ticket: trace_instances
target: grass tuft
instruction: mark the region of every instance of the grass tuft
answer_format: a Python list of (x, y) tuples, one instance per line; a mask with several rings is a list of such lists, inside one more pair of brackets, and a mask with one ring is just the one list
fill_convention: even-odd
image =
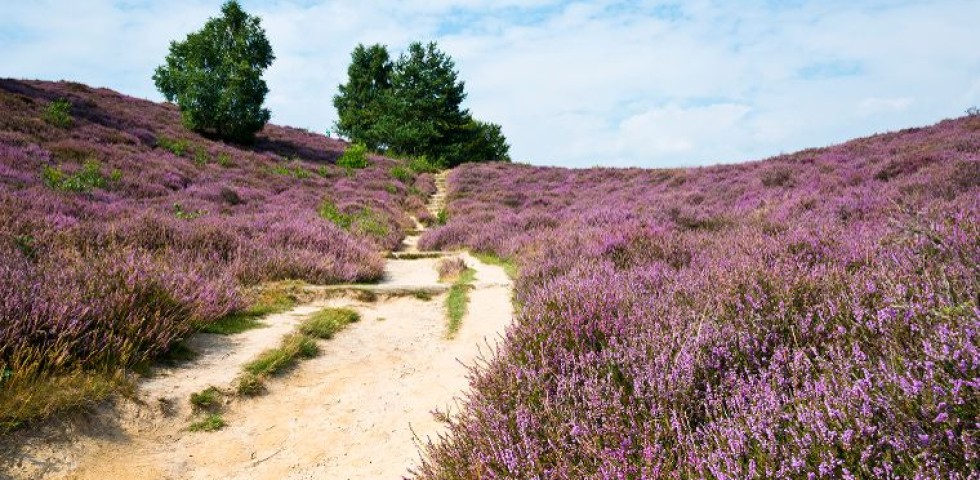
[(220, 414), (213, 413), (200, 420), (193, 423), (189, 426), (189, 430), (193, 432), (211, 432), (219, 430), (226, 426), (227, 424)]
[(326, 339), (332, 338), (334, 334), (342, 330), (349, 324), (360, 320), (359, 314), (353, 310), (345, 308), (326, 308), (315, 313), (300, 325), (299, 330), (302, 334), (315, 338)]
[(212, 409), (218, 406), (222, 393), (217, 387), (211, 386), (200, 392), (192, 393), (190, 396), (190, 403), (197, 409), (207, 410)]
[(459, 277), (456, 281), (450, 288), (446, 301), (448, 320), (448, 326), (447, 337), (451, 338), (455, 336), (461, 326), (462, 320), (466, 313), (469, 301), (469, 292), (472, 288), (472, 284), (475, 279), (475, 270), (471, 269), (466, 269)]
[(299, 358), (313, 358), (319, 351), (314, 339), (306, 335), (293, 333), (284, 337), (279, 347), (264, 351), (254, 360), (248, 363), (244, 367), (245, 372), (260, 377), (275, 375), (295, 365)]

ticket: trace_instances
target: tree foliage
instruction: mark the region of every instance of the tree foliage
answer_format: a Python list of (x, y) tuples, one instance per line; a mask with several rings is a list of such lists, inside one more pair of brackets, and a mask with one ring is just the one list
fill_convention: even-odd
[(348, 70), (348, 83), (339, 86), (339, 93), (332, 99), (340, 116), (335, 128), (342, 135), (355, 140), (373, 150), (379, 150), (383, 145), (383, 137), (376, 127), (384, 109), (384, 97), (391, 88), (391, 77), (394, 66), (384, 45), (374, 45), (367, 47), (359, 44), (352, 53), (352, 60)]
[(367, 47), (360, 45), (354, 50), (346, 84), (342, 85), (333, 100), (339, 117), (336, 127), (341, 134), (372, 149), (416, 157), (424, 156), (448, 167), (471, 161), (509, 161), (509, 147), (499, 125), (476, 121), (462, 105), (466, 97), (464, 81), (459, 80), (454, 61), (433, 43), (425, 44), (415, 42), (395, 62), (391, 61), (386, 47), (382, 45)]
[(174, 101), (179, 105), (184, 125), (190, 129), (206, 135), (236, 142), (249, 143), (270, 119), (270, 112), (261, 106), (269, 89), (261, 76), (275, 58), (259, 19), (244, 12), (237, 1), (232, 0), (221, 6), (222, 17), (209, 19), (202, 30), (189, 34), (183, 42), (172, 41), (165, 64), (157, 68), (153, 77), (157, 87), (168, 101)]

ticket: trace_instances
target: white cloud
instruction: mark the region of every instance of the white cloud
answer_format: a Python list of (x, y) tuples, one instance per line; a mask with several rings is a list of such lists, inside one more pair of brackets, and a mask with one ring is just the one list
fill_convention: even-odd
[[(275, 122), (323, 131), (337, 118), (330, 100), (344, 78), (350, 52), (357, 43), (386, 43), (396, 54), (412, 40), (436, 40), (455, 60), (469, 93), (468, 105), (477, 117), (502, 124), (517, 160), (575, 166), (599, 164), (657, 166), (739, 161), (835, 142), (875, 132), (930, 123), (958, 114), (980, 99), (980, 28), (980, 1), (946, 0), (931, 2), (816, 0), (797, 2), (728, 2), (700, 0), (672, 4), (659, 1), (459, 0), (358, 1), (242, 0), (246, 9), (261, 16), (278, 59), (266, 75), (271, 91), (267, 100)], [(76, 80), (158, 99), (149, 76), (165, 55), (169, 41), (181, 38), (218, 12), (221, 0), (121, 1), (41, 0), (6, 4), (0, 22), (0, 76)]]
[(862, 100), (858, 106), (858, 112), (864, 116), (886, 113), (892, 113), (904, 111), (912, 104), (913, 98), (903, 97), (901, 98), (869, 98)]

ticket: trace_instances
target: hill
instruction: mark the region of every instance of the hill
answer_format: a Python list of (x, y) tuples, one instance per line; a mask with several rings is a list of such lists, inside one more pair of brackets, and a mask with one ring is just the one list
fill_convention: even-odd
[[(397, 247), (407, 228), (415, 227), (408, 215), (425, 216), (424, 198), (435, 189), (431, 175), (416, 176), (395, 160), (372, 156), (364, 169), (343, 168), (334, 164), (347, 147), (346, 143), (301, 130), (268, 125), (251, 147), (218, 143), (182, 129), (177, 107), (128, 97), (112, 91), (66, 82), (7, 80), (0, 80), (0, 271), (0, 421), (7, 425), (71, 404), (83, 403), (112, 389), (119, 367), (136, 365), (167, 351), (190, 332), (225, 316), (250, 309), (252, 287), (277, 280), (298, 280), (315, 283), (370, 282), (382, 276), (384, 250)], [(56, 391), (75, 392), (57, 401), (45, 399)]]
[(451, 434), (428, 447), (420, 478), (971, 478), (980, 468), (977, 420), (980, 416), (980, 117), (969, 116), (926, 127), (885, 134), (746, 164), (674, 170), (606, 169), (574, 170), (513, 165), (465, 165), (449, 175), (448, 224), (423, 236), (421, 248), (465, 247), (515, 261), (520, 271), (516, 289), (517, 319), (499, 355), (471, 379), (474, 390), (451, 421)]

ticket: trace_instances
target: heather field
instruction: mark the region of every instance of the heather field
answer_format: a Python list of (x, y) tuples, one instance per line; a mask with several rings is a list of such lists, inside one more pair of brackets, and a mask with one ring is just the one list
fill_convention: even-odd
[(494, 164), (460, 166), (449, 177), (448, 224), (421, 237), (421, 249), (467, 248), (515, 261), (519, 269), (515, 297), (518, 317), (498, 355), (471, 373), (471, 388), (444, 439), (426, 447), (420, 478), (721, 478), (980, 478), (980, 450), (980, 118), (976, 115), (746, 164), (671, 170), (566, 169)]
[[(252, 146), (240, 147), (210, 140), (183, 129), (176, 106), (145, 101), (74, 83), (0, 80), (0, 340), (0, 424), (8, 425), (65, 406), (85, 403), (114, 389), (117, 368), (139, 364), (166, 351), (191, 332), (221, 318), (249, 308), (249, 288), (280, 280), (297, 280), (319, 284), (377, 281), (383, 274), (383, 251), (395, 248), (413, 223), (409, 215), (425, 217), (425, 200), (435, 189), (431, 175), (415, 175), (400, 162), (369, 155), (365, 168), (337, 167), (347, 143), (302, 130), (267, 125)], [(53, 404), (46, 398), (60, 396)]]

